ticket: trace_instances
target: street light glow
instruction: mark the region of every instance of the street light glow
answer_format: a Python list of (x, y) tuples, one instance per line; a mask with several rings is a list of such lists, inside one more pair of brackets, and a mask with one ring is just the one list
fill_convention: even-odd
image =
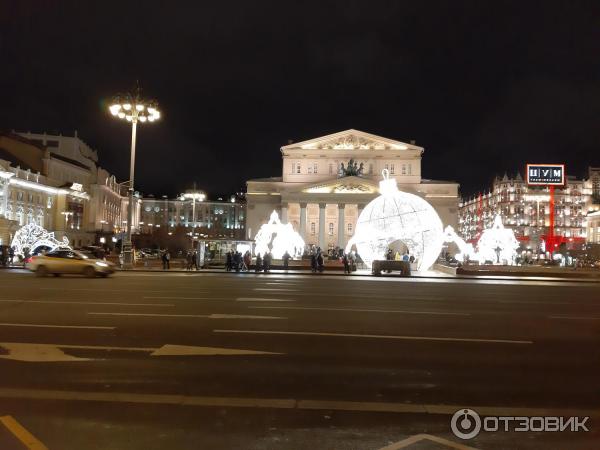
[(157, 108), (157, 103), (153, 100), (146, 100), (141, 97), (139, 85), (134, 94), (119, 95), (114, 98), (109, 110), (111, 115), (131, 123), (132, 133), (130, 159), (131, 157), (130, 168), (128, 213), (127, 213), (129, 221), (123, 221), (126, 226), (126, 234), (123, 240), (124, 266), (128, 267), (132, 266), (131, 239), (133, 220), (133, 200), (135, 195), (133, 187), (134, 183), (135, 149), (136, 145), (136, 129), (138, 123), (153, 122), (159, 118), (160, 114)]

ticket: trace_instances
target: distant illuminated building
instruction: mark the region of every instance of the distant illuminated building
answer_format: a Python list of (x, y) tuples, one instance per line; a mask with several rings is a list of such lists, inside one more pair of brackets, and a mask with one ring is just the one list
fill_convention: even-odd
[(245, 234), (245, 203), (234, 196), (225, 200), (209, 201), (201, 191), (191, 190), (175, 198), (169, 198), (165, 196), (158, 198), (147, 196), (142, 199), (142, 204), (140, 220), (140, 233), (150, 234), (160, 228), (165, 228), (170, 231), (177, 227), (183, 227), (203, 238), (228, 238), (243, 239)]
[[(509, 177), (505, 174), (502, 178), (497, 177), (493, 183), (491, 191), (462, 200), (459, 204), (459, 234), (467, 241), (474, 242), (479, 238), (483, 230), (491, 226), (496, 216), (500, 216), (505, 227), (512, 229), (524, 248), (543, 249), (545, 237), (549, 234), (550, 216), (550, 196), (548, 187), (529, 187), (519, 173), (514, 177)], [(598, 198), (600, 193), (600, 169), (589, 168), (589, 178), (580, 180), (569, 176), (565, 188), (556, 188), (554, 209), (555, 215), (554, 235), (561, 241), (572, 246), (576, 244), (584, 244), (590, 233), (588, 226), (588, 215), (598, 208), (594, 195)]]

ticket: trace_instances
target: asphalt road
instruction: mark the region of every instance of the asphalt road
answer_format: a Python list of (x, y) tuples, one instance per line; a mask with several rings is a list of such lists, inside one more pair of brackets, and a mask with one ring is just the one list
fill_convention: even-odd
[[(3, 271), (0, 276), (0, 416), (11, 416), (49, 449), (380, 449), (423, 432), (464, 446), (495, 449), (516, 448), (600, 448), (600, 345), (600, 284), (587, 282), (493, 281), (348, 277), (317, 275), (300, 275), (120, 273), (109, 279), (68, 277), (39, 279), (25, 272)], [(459, 440), (449, 431), (452, 412), (467, 406), (488, 416), (590, 415), (587, 433), (483, 432), (472, 440)], [(24, 448), (7, 429), (0, 428), (0, 449)], [(408, 441), (391, 448), (453, 448), (427, 439), (412, 444)]]

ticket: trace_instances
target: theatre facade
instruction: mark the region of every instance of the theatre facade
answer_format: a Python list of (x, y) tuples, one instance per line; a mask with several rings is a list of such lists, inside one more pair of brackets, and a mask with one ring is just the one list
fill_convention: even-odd
[(458, 186), (457, 182), (432, 180), (422, 177), (421, 166), (424, 149), (414, 143), (407, 143), (352, 129), (329, 135), (291, 144), (281, 147), (282, 163), (282, 176), (247, 180), (247, 215), (246, 230), (248, 239), (253, 239), (262, 224), (267, 222), (272, 211), (276, 209), (282, 221), (291, 223), (308, 245), (318, 245), (323, 249), (343, 247), (354, 234), (358, 218), (365, 205), (378, 196), (382, 171), (387, 168), (390, 178), (395, 178), (400, 190), (421, 196), (435, 208), (445, 226), (450, 225), (457, 228)]

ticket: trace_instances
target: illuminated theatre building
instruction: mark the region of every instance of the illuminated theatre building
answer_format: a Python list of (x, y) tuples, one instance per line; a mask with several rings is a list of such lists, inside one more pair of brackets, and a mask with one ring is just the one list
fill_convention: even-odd
[(127, 210), (127, 197), (121, 195), (121, 187), (112, 175), (98, 165), (98, 154), (77, 136), (67, 136), (29, 133), (0, 132), (0, 245), (10, 245), (14, 234), (25, 225), (35, 224), (53, 233), (57, 239), (67, 238), (74, 248), (97, 243), (103, 235), (105, 241), (121, 231)]
[(384, 169), (388, 170), (390, 178), (395, 179), (400, 190), (420, 196), (433, 206), (445, 225), (457, 226), (458, 184), (450, 181), (438, 181), (422, 178), (421, 162), (424, 149), (412, 143), (406, 143), (351, 129), (345, 131), (283, 146), (281, 152), (283, 162), (282, 176), (247, 180), (247, 238), (253, 240), (261, 225), (268, 221), (273, 210), (277, 211), (283, 223), (291, 223), (307, 245), (315, 245), (324, 249), (343, 248), (354, 233), (359, 215), (366, 205), (379, 195), (379, 183)]
[[(466, 241), (475, 242), (483, 230), (491, 226), (496, 215), (500, 214), (504, 226), (513, 230), (524, 249), (539, 250), (544, 251), (548, 236), (552, 234), (558, 244), (566, 244), (568, 248), (574, 249), (600, 236), (600, 230), (591, 226), (595, 217), (600, 215), (594, 212), (598, 210), (598, 201), (600, 197), (600, 168), (590, 168), (588, 179), (578, 179), (568, 176), (565, 188), (555, 188), (554, 209), (554, 230), (551, 234), (550, 193), (548, 187), (529, 186), (519, 173), (513, 177), (497, 177), (493, 182), (491, 191), (461, 201), (459, 205), (459, 233)], [(600, 239), (594, 242), (600, 243)]]

